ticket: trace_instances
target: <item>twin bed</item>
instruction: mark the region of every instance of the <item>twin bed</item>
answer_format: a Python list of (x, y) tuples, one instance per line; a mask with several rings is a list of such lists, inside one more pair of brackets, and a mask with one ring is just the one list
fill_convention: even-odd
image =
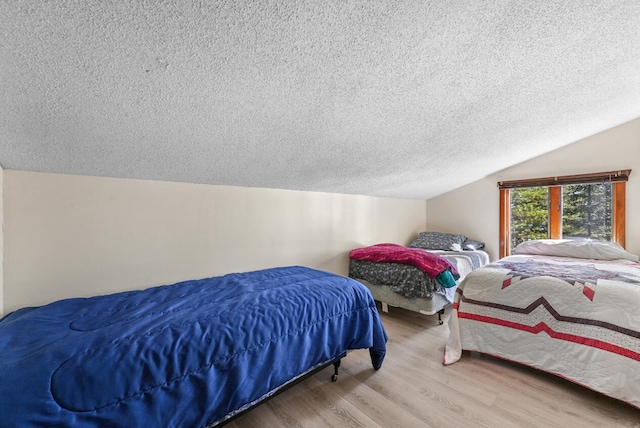
[[(349, 276), (363, 283), (371, 292), (375, 300), (383, 303), (383, 308), (388, 305), (428, 315), (438, 314), (441, 323), (441, 316), (445, 308), (454, 302), (456, 284), (472, 271), (488, 263), (490, 257), (482, 250), (484, 243), (469, 239), (465, 235), (439, 232), (421, 232), (407, 247), (391, 244), (384, 244), (353, 250), (350, 254)], [(381, 257), (375, 253), (382, 249), (390, 253), (389, 257)], [(455, 272), (455, 279), (453, 274), (448, 276), (447, 272)], [(441, 259), (445, 260), (448, 264), (442, 264)]]
[(304, 375), (330, 364), (337, 366), (349, 349), (368, 348), (373, 368), (377, 370), (385, 358), (387, 336), (370, 293), (363, 285), (352, 279), (303, 267), (287, 267), (184, 282), (172, 285), (90, 298), (61, 300), (45, 306), (21, 309), (0, 320), (0, 412), (3, 426), (216, 426), (266, 399)]
[(463, 350), (476, 351), (527, 365), (559, 376), (640, 408), (640, 277), (640, 267), (637, 256), (628, 253), (616, 244), (598, 241), (536, 240), (526, 242), (516, 247), (514, 254), (473, 271), (458, 285), (452, 313), (449, 320), (450, 336), (444, 353), (444, 364), (451, 364), (459, 360)]

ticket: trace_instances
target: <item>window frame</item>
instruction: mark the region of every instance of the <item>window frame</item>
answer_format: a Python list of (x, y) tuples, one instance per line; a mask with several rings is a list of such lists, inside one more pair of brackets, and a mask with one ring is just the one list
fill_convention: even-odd
[(613, 208), (612, 219), (612, 241), (618, 243), (624, 248), (626, 243), (626, 186), (631, 169), (588, 174), (572, 175), (498, 182), (498, 187), (500, 191), (499, 200), (499, 213), (500, 217), (499, 230), (500, 236), (499, 255), (500, 259), (511, 254), (510, 219), (510, 189), (530, 187), (549, 187), (549, 238), (554, 239), (560, 239), (562, 215), (560, 207), (562, 195), (561, 189), (563, 185), (578, 184), (594, 184), (608, 182), (612, 182), (612, 204)]

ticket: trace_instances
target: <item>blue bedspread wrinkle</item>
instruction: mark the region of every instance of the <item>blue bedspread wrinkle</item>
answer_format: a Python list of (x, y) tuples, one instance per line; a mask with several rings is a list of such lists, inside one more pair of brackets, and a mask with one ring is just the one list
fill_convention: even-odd
[(295, 266), (183, 282), (172, 285), (83, 299), (67, 299), (36, 308), (26, 308), (10, 314), (0, 321), (0, 412), (5, 426), (128, 426), (199, 427), (215, 424), (270, 395), (291, 380), (314, 368), (342, 357), (348, 349), (370, 349), (373, 368), (379, 369), (385, 356), (387, 337), (369, 290), (357, 281), (326, 272)]

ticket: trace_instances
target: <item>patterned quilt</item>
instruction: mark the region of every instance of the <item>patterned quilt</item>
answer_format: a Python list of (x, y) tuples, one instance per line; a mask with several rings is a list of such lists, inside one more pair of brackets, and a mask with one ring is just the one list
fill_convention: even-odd
[[(439, 293), (447, 296), (451, 304), (454, 296), (453, 288), (445, 288), (440, 285), (437, 280), (429, 277), (422, 271), (414, 266), (397, 263), (374, 262), (351, 259), (349, 267), (349, 277), (356, 279), (368, 281), (373, 284), (389, 286), (392, 291), (404, 297), (411, 298), (421, 298), (432, 299), (435, 293)], [(448, 289), (449, 293), (445, 293)]]
[(525, 364), (560, 376), (631, 404), (640, 407), (640, 309), (640, 264), (625, 260), (608, 261), (548, 256), (516, 255), (505, 258), (472, 272), (459, 284), (452, 314), (449, 321), (450, 335), (445, 351), (444, 364), (451, 364), (460, 358), (463, 349), (482, 352)]

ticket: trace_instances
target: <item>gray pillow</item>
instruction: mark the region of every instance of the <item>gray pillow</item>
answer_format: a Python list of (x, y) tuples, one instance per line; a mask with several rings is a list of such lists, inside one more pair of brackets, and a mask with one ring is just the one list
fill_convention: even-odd
[(459, 251), (467, 237), (463, 235), (439, 232), (421, 232), (409, 245), (410, 248), (419, 248), (427, 250), (455, 250)]
[(484, 248), (485, 244), (481, 242), (469, 239), (467, 239), (463, 242), (462, 246), (462, 250), (479, 250)]

